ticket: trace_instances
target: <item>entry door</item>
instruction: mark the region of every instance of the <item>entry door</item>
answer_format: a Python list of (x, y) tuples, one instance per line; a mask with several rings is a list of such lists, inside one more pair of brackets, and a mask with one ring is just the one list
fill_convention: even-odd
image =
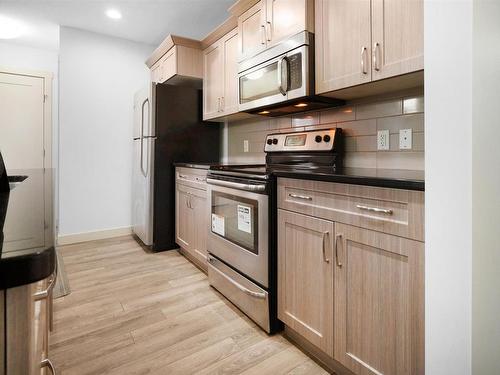
[[(10, 195), (9, 208), (4, 228), (5, 246), (9, 250), (42, 246), (44, 245), (45, 192), (44, 175), (44, 78), (4, 73), (0, 73), (0, 147), (4, 160), (8, 175), (28, 175), (27, 179), (17, 187)], [(15, 224), (23, 221), (24, 225)]]

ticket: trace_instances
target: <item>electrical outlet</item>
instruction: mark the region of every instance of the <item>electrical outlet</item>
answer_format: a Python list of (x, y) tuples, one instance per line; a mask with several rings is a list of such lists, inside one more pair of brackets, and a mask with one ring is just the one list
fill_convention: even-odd
[(401, 129), (399, 133), (399, 146), (400, 150), (411, 150), (412, 148), (412, 129)]
[(389, 150), (390, 148), (390, 137), (389, 130), (379, 130), (377, 133), (377, 150)]
[(249, 152), (249, 142), (248, 140), (244, 140), (243, 144), (244, 152), (247, 153)]

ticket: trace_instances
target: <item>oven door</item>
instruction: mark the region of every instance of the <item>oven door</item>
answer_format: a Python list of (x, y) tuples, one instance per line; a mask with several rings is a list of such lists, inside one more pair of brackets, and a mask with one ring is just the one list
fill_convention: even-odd
[(309, 71), (309, 46), (305, 45), (271, 59), (252, 68), (239, 73), (239, 111), (246, 111), (279, 103), (309, 95), (310, 89), (310, 81), (308, 77)]
[[(215, 256), (265, 288), (268, 286), (268, 195), (240, 189), (245, 185), (232, 182), (207, 179), (209, 183), (209, 195), (211, 203), (211, 227), (208, 240), (208, 251)], [(256, 191), (259, 185), (253, 185), (249, 187)], [(235, 189), (230, 185), (239, 186)], [(264, 183), (259, 187), (266, 187)]]

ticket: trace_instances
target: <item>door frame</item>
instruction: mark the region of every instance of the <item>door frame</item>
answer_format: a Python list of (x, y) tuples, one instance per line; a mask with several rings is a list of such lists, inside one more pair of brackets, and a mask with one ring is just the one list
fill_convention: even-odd
[(43, 158), (44, 176), (44, 202), (45, 224), (44, 242), (46, 246), (55, 244), (56, 232), (57, 225), (55, 225), (57, 216), (55, 203), (56, 201), (55, 197), (56, 193), (54, 187), (56, 186), (55, 179), (58, 175), (56, 170), (57, 162), (53, 163), (53, 138), (55, 129), (53, 129), (52, 100), (53, 91), (52, 89), (54, 74), (50, 72), (21, 69), (17, 69), (0, 66), (0, 73), (5, 74), (20, 76), (34, 77), (43, 79), (44, 106), (43, 107), (43, 132), (44, 154)]

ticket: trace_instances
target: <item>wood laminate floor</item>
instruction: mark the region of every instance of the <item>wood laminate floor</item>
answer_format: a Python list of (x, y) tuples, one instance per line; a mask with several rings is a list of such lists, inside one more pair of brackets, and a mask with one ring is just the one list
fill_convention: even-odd
[(60, 253), (64, 259), (72, 294), (54, 301), (54, 330), (51, 335), (50, 355), (59, 374), (273, 374), (328, 374), (323, 369), (280, 335), (268, 336), (210, 286), (205, 275), (176, 251), (152, 254), (144, 251), (131, 236), (98, 241), (60, 247)]

